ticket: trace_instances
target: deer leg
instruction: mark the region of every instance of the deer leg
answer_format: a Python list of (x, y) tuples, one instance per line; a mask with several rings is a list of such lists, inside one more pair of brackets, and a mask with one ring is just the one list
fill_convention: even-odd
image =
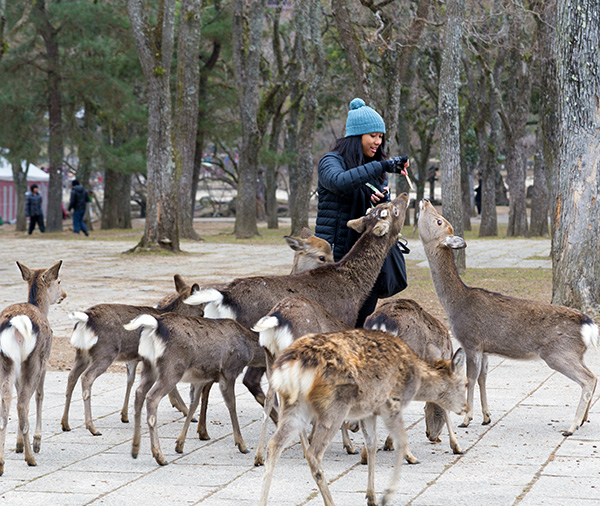
[(42, 368), (41, 375), (36, 390), (36, 426), (33, 441), (33, 449), (34, 453), (39, 453), (41, 447), (42, 429), (42, 407), (44, 396), (44, 387), (46, 371)]
[(199, 439), (202, 440), (210, 440), (210, 437), (207, 431), (207, 411), (210, 391), (212, 386), (213, 382), (208, 382), (202, 389), (201, 408), (199, 417), (197, 430)]
[(261, 496), (259, 506), (266, 506), (271, 485), (275, 466), (284, 448), (292, 439), (297, 434), (303, 429), (304, 421), (297, 405), (292, 405), (288, 407), (284, 407), (283, 401), (280, 412), (281, 414), (281, 420), (274, 435), (269, 441), (267, 447), (267, 456), (265, 464), (265, 472), (261, 489)]
[(381, 502), (382, 506), (389, 503), (396, 491), (401, 470), (402, 464), (402, 457), (408, 452), (406, 432), (404, 427), (402, 415), (401, 411), (387, 413), (384, 417), (384, 421), (388, 429), (398, 444), (398, 451), (390, 483), (383, 496)]
[(462, 454), (464, 453), (460, 446), (455, 433), (453, 429), (452, 423), (449, 412), (447, 410), (443, 410), (443, 416), (448, 430), (450, 446), (454, 454)]
[[(12, 364), (9, 364), (3, 375), (0, 371), (0, 453), (0, 476), (4, 473), (5, 457), (5, 447), (6, 433), (12, 397), (12, 383), (10, 379), (12, 375)], [(6, 359), (0, 357), (5, 363), (4, 366), (6, 366)]]
[(491, 423), (491, 416), (488, 405), (487, 395), (486, 384), (488, 369), (488, 358), (486, 354), (482, 354), (481, 365), (478, 380), (483, 417), (482, 425), (487, 425)]
[(349, 455), (354, 455), (358, 453), (353, 444), (351, 439), (350, 439), (347, 427), (345, 420), (341, 425), (341, 431), (343, 443), (344, 448)]
[(141, 437), (141, 425), (142, 407), (147, 394), (150, 389), (155, 382), (156, 374), (152, 366), (145, 362), (144, 361), (141, 376), (141, 381), (136, 391), (134, 406), (134, 432), (132, 444), (132, 449), (131, 453), (133, 458), (137, 458), (139, 453)]
[(131, 390), (135, 380), (136, 372), (136, 368), (139, 360), (126, 362), (127, 378), (126, 391), (122, 408), (121, 413), (121, 419), (122, 423), (129, 423), (128, 414), (128, 408)]
[[(324, 420), (317, 419), (314, 426), (313, 437), (305, 456), (311, 471), (311, 473), (321, 493), (325, 506), (335, 506), (322, 467), (322, 459), (325, 451), (334, 437), (337, 431), (346, 417), (347, 411), (338, 407), (336, 416), (332, 420), (327, 420), (325, 425)], [(337, 408), (332, 408), (333, 412)]]
[(89, 363), (89, 356), (87, 352), (77, 348), (76, 352), (76, 356), (74, 365), (68, 376), (66, 392), (66, 398), (64, 410), (61, 422), (62, 430), (65, 431), (70, 431), (69, 420), (69, 411), (73, 392), (79, 378), (88, 365)]
[(82, 389), (82, 394), (84, 405), (85, 425), (92, 435), (97, 436), (102, 435), (95, 427), (92, 416), (91, 403), (91, 392), (92, 386), (97, 377), (104, 373), (113, 362), (115, 357), (111, 356), (103, 356), (101, 357), (92, 357), (98, 359), (94, 360), (92, 359), (90, 364), (83, 374), (81, 379)]
[(374, 464), (377, 447), (376, 440), (376, 416), (370, 416), (360, 421), (361, 427), (365, 441), (365, 445), (367, 457), (368, 471), (368, 480), (366, 496), (368, 506), (376, 506), (377, 504), (375, 492), (374, 475)]
[[(243, 383), (260, 405), (264, 407), (265, 399), (265, 395), (261, 385), (261, 379), (266, 370), (264, 367), (248, 367), (243, 379)], [(278, 422), (278, 415), (276, 410), (272, 410), (270, 415), (272, 420), (276, 425)]]
[[(176, 386), (168, 395), (171, 405), (185, 416), (187, 417), (189, 411)], [(192, 414), (193, 416), (193, 411)]]
[[(30, 440), (29, 433), (30, 428), (29, 423), (29, 406), (31, 398), (36, 388), (36, 385), (39, 381), (39, 375), (33, 375), (22, 378), (22, 384), (18, 387), (17, 394), (18, 431), (18, 435), (22, 440), (22, 450), (24, 453), (25, 460), (29, 466), (37, 466), (33, 453)], [(18, 441), (17, 447), (20, 445)]]
[(481, 354), (476, 352), (467, 353), (467, 368), (468, 388), (467, 392), (468, 410), (463, 421), (459, 426), (460, 428), (468, 427), (473, 418), (473, 404), (475, 384), (478, 380), (481, 364)]
[(578, 384), (582, 389), (581, 395), (574, 420), (568, 430), (563, 432), (563, 436), (570, 436), (586, 421), (590, 406), (597, 383), (597, 377), (584, 365), (582, 355), (577, 356), (574, 354), (558, 356), (552, 354), (542, 356), (548, 366), (564, 375)]
[(274, 390), (269, 386), (267, 392), (265, 405), (263, 422), (262, 424), (260, 438), (256, 452), (254, 462), (254, 466), (260, 466), (264, 465), (264, 451), (266, 435), (269, 418), (270, 413), (274, 406), (274, 401), (275, 397)]
[[(181, 432), (176, 442), (175, 451), (178, 453), (183, 453), (183, 449), (188, 429), (193, 417), (193, 415), (197, 408), (200, 401), (201, 391), (198, 386), (195, 388), (193, 388), (193, 395), (190, 404), (189, 410), (187, 415)], [(175, 388), (173, 391), (177, 390)]]
[(232, 424), (234, 439), (234, 441), (240, 452), (245, 454), (249, 452), (243, 438), (241, 433), (237, 416), (235, 394), (235, 378), (226, 378), (222, 377), (219, 382), (220, 389), (226, 405), (229, 411), (230, 417)]
[(168, 464), (161, 450), (159, 440), (157, 429), (157, 410), (160, 400), (168, 394), (182, 377), (182, 374), (176, 377), (170, 378), (169, 382), (160, 383), (161, 379), (161, 374), (146, 396), (146, 404), (147, 418), (152, 454), (159, 465), (166, 465)]

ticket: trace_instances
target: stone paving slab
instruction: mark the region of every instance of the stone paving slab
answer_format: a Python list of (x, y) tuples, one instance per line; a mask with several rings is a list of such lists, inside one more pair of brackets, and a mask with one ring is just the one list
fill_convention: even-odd
[[(191, 427), (181, 456), (173, 449), (184, 420), (165, 399), (160, 404), (158, 418), (161, 446), (170, 465), (159, 467), (150, 454), (147, 429), (144, 421), (140, 454), (136, 460), (130, 456), (133, 425), (120, 423), (120, 410), (125, 389), (125, 373), (104, 374), (95, 382), (92, 397), (95, 422), (103, 435), (94, 437), (83, 427), (83, 406), (79, 384), (75, 391), (70, 412), (71, 432), (60, 431), (67, 371), (48, 371), (46, 385), (42, 449), (36, 457), (38, 465), (30, 468), (16, 452), (16, 410), (13, 402), (8, 430), (5, 474), (0, 479), (0, 504), (9, 506), (36, 503), (48, 505), (117, 505), (139, 503), (150, 506), (183, 505), (238, 506), (257, 505), (264, 469), (252, 466), (263, 412), (238, 379), (237, 394), (240, 423), (250, 453), (242, 455), (234, 445), (228, 414), (217, 387), (211, 391), (208, 428), (212, 440), (200, 441)], [(492, 423), (482, 427), (478, 401), (473, 422), (467, 429), (455, 427), (464, 455), (452, 455), (444, 430), (441, 443), (431, 444), (424, 435), (423, 403), (411, 403), (405, 414), (409, 445), (420, 461), (419, 465), (403, 465), (398, 494), (391, 504), (431, 505), (591, 505), (600, 503), (600, 403), (596, 392), (589, 421), (570, 439), (560, 435), (572, 422), (580, 391), (574, 383), (549, 369), (543, 362), (520, 362), (491, 357), (488, 384)], [(50, 317), (57, 337), (68, 338), (71, 326), (66, 314), (101, 302), (145, 303), (155, 301), (172, 290), (172, 276), (176, 271), (187, 279), (217, 282), (245, 275), (288, 272), (292, 255), (287, 247), (189, 243), (182, 246), (191, 254), (181, 257), (131, 258), (120, 254), (133, 245), (126, 242), (74, 240), (70, 241), (3, 239), (0, 251), (0, 305), (22, 300), (24, 287), (14, 263), (17, 259), (32, 267), (48, 266), (59, 258), (65, 261), (61, 278), (68, 297), (61, 305), (52, 307)], [(270, 504), (288, 506), (323, 504), (296, 441), (285, 450), (276, 468)], [(534, 267), (549, 268), (549, 240), (470, 241), (467, 258), (468, 266), (526, 266), (525, 262), (540, 262)], [(337, 505), (364, 506), (367, 474), (358, 457), (345, 454), (339, 434), (326, 452), (323, 466)], [(385, 489), (394, 464), (395, 452), (377, 453), (375, 484), (379, 496)], [(596, 374), (600, 373), (600, 354), (591, 350), (585, 359)], [(427, 264), (417, 239), (411, 239), (411, 257)], [(351, 434), (357, 448), (363, 443), (360, 434)], [(379, 429), (380, 447), (387, 435), (382, 425)], [(452, 415), (456, 427), (462, 418)]]

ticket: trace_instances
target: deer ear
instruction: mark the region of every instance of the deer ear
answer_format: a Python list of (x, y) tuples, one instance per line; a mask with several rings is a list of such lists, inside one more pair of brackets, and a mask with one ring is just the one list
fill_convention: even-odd
[(176, 292), (180, 294), (186, 291), (188, 287), (188, 286), (183, 279), (179, 274), (175, 274), (174, 276), (174, 280)]
[(25, 281), (29, 281), (33, 275), (33, 271), (23, 264), (17, 261), (16, 263), (20, 270), (22, 275), (22, 279)]
[(348, 228), (352, 229), (358, 233), (360, 233), (364, 232), (365, 228), (366, 228), (365, 217), (360, 217), (360, 218), (348, 221), (347, 224)]
[(297, 239), (297, 238), (289, 236), (284, 236), (284, 239), (290, 248), (295, 251), (302, 251), (304, 250), (304, 246), (302, 242)]
[(61, 260), (50, 268), (45, 274), (45, 276), (49, 277), (51, 279), (58, 279), (59, 275), (59, 271), (62, 265), (62, 260)]
[(456, 236), (452, 235), (454, 236), (447, 236), (442, 243), (443, 245), (448, 247), (452, 249), (463, 249), (467, 247), (467, 245), (463, 238)]
[(463, 349), (459, 348), (455, 353), (452, 359), (452, 372), (455, 373), (463, 368), (466, 362), (466, 355)]
[(303, 227), (301, 230), (300, 237), (302, 239), (307, 239), (313, 236), (314, 235), (312, 231), (307, 227)]

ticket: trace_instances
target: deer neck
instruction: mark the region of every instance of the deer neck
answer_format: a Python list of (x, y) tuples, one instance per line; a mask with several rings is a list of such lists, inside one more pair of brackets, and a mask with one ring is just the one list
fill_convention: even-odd
[(440, 381), (441, 377), (441, 372), (427, 363), (422, 362), (418, 365), (420, 381), (418, 389), (413, 400), (428, 402), (435, 402), (443, 391), (444, 389), (444, 382)]
[(43, 314), (48, 315), (50, 304), (48, 298), (45, 294), (43, 290), (39, 287), (37, 278), (31, 284), (29, 288), (28, 303), (38, 307)]
[(432, 250), (426, 248), (426, 254), (429, 262), (430, 270), (435, 289), (440, 302), (448, 315), (456, 309), (460, 309), (463, 297), (466, 293), (467, 287), (462, 281), (458, 273), (454, 260), (452, 249), (445, 247), (437, 247)]

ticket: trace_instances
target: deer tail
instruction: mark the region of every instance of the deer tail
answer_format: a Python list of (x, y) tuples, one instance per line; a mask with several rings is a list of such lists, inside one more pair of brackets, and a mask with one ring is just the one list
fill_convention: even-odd
[(157, 359), (163, 355), (166, 346), (165, 342), (161, 336), (159, 336), (157, 330), (160, 324), (158, 320), (153, 316), (146, 314), (142, 314), (123, 326), (127, 330), (136, 330), (141, 328), (139, 345), (138, 350), (138, 354), (155, 365)]
[(5, 356), (11, 359), (14, 363), (19, 365), (26, 360), (35, 347), (37, 340), (37, 333), (31, 320), (27, 315), (17, 315), (10, 319), (7, 326), (0, 332), (0, 352)]
[(581, 327), (581, 331), (582, 339), (587, 348), (593, 347), (598, 348), (599, 346), (599, 331), (598, 326), (594, 322), (590, 320), (589, 322), (583, 323)]

